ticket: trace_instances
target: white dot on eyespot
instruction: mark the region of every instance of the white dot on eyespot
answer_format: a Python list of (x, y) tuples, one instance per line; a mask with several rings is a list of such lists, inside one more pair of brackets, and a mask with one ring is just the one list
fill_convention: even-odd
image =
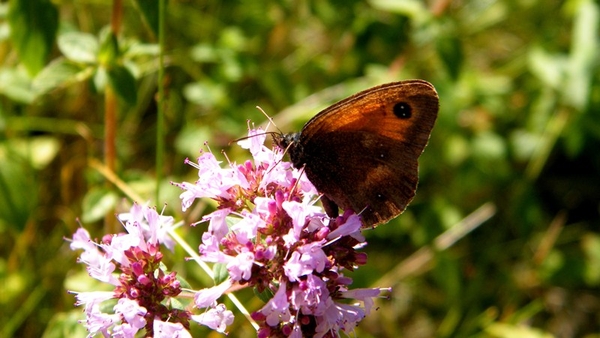
[(380, 157), (383, 158), (384, 158), (384, 154), (380, 154)]

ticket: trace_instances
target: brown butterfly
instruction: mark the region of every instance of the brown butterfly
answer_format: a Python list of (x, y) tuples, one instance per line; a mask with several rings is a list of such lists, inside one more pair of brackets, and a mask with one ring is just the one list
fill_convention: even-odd
[(339, 102), (320, 112), (305, 124), (301, 132), (289, 134), (275, 134), (275, 143), (282, 148), (288, 149), (290, 158), (295, 168), (303, 168), (309, 180), (322, 195), (322, 203), (329, 217), (337, 217), (339, 207), (360, 213), (364, 227), (373, 227), (386, 222), (403, 212), (414, 196), (418, 181), (418, 159), (427, 143), (439, 109), (438, 95), (433, 85), (423, 80), (408, 80), (385, 84), (362, 91)]

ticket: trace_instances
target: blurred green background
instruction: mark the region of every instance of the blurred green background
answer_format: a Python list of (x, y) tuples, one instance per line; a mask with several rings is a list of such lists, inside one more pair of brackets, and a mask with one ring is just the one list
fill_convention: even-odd
[[(390, 298), (376, 301), (377, 310), (357, 327), (356, 337), (600, 337), (600, 14), (598, 1), (512, 0), (412, 0), (219, 1), (169, 0), (164, 11), (164, 77), (159, 75), (159, 1), (45, 0), (14, 0), (0, 3), (0, 337), (44, 337), (85, 336), (83, 328), (74, 322), (84, 315), (65, 290), (97, 290), (100, 286), (88, 277), (63, 238), (72, 236), (80, 221), (97, 237), (120, 229), (114, 218), (135, 195), (178, 219), (193, 222), (212, 209), (210, 204), (197, 203), (194, 209), (182, 215), (178, 193), (169, 181), (193, 181), (198, 172), (182, 163), (185, 157), (195, 158), (206, 140), (219, 159), (223, 148), (231, 160), (242, 161), (250, 156), (228, 142), (246, 134), (248, 118), (259, 125), (266, 119), (255, 107), (262, 107), (284, 132), (296, 131), (319, 110), (340, 99), (379, 83), (422, 77), (435, 85), (440, 97), (440, 113), (429, 144), (420, 161), (420, 185), (415, 199), (403, 215), (367, 234), (369, 263), (350, 275), (356, 287), (394, 287)], [(179, 249), (165, 263), (199, 289), (211, 284), (195, 265), (184, 261), (185, 254)], [(252, 328), (236, 311), (229, 337), (254, 336)], [(238, 293), (251, 312), (263, 306), (250, 289)], [(178, 229), (195, 249), (204, 227)], [(158, 118), (158, 79), (164, 84), (164, 118)], [(220, 336), (197, 327), (194, 336)], [(157, 200), (156, 176), (160, 181), (160, 195)]]

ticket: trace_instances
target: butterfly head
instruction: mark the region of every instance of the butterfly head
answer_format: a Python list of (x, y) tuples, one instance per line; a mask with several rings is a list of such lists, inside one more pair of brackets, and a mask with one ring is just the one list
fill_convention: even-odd
[(293, 164), (295, 168), (300, 169), (304, 165), (303, 156), (303, 149), (302, 144), (300, 141), (301, 133), (297, 132), (295, 133), (276, 133), (272, 134), (274, 142), (278, 147), (284, 150), (284, 152), (288, 153)]

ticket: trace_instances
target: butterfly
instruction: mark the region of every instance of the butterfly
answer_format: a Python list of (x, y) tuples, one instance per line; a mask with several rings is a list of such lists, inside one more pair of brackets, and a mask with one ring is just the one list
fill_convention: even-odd
[(344, 210), (351, 209), (360, 214), (364, 228), (373, 227), (386, 222), (402, 213), (413, 198), (418, 184), (418, 159), (427, 144), (439, 110), (439, 101), (437, 93), (433, 85), (423, 80), (408, 80), (384, 84), (360, 92), (336, 103), (320, 112), (305, 124), (300, 132), (288, 134), (274, 133), (274, 141), (280, 147), (287, 150), (294, 168), (303, 169), (310, 181), (322, 195), (321, 201), (328, 216), (335, 217), (339, 214), (338, 206)]

